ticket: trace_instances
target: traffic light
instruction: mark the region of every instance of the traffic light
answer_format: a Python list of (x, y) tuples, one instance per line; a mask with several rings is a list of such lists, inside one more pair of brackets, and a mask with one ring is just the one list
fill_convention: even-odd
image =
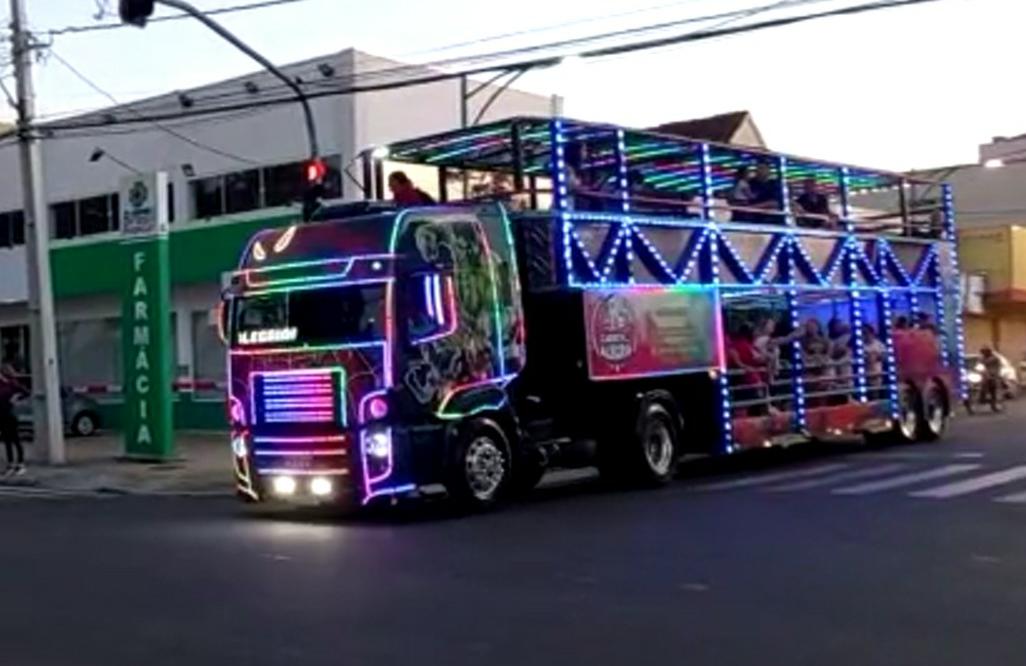
[(324, 161), (318, 158), (315, 158), (306, 163), (305, 168), (306, 181), (308, 186), (318, 185), (322, 183), (327, 172), (327, 166)]
[(122, 22), (127, 23), (141, 27), (145, 26), (149, 17), (153, 14), (155, 5), (155, 0), (119, 0), (119, 14)]
[(320, 201), (325, 192), (324, 181), (327, 171), (327, 164), (321, 158), (313, 158), (304, 165), (304, 173), (306, 184), (303, 199), (303, 221), (310, 221), (320, 207)]

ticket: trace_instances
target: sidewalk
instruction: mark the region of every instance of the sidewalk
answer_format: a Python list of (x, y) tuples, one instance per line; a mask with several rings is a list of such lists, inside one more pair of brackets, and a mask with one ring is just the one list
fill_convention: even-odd
[[(231, 495), (234, 488), (231, 454), (225, 433), (176, 433), (177, 458), (172, 462), (160, 464), (144, 463), (122, 460), (123, 442), (120, 433), (104, 433), (90, 438), (67, 438), (68, 464), (61, 466), (48, 466), (37, 463), (30, 464), (28, 475), (0, 480), (0, 488), (12, 486), (32, 486), (51, 490), (103, 492), (127, 494), (174, 494)], [(27, 444), (26, 452), (30, 460), (37, 458), (33, 445)]]

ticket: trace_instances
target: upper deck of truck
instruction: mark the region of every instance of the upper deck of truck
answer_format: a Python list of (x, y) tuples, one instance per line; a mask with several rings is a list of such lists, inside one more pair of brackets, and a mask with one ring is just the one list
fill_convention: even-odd
[(723, 224), (789, 226), (814, 231), (886, 235), (927, 240), (953, 240), (953, 220), (945, 208), (948, 186), (904, 174), (689, 138), (682, 136), (558, 118), (514, 117), (492, 123), (374, 147), (363, 154), (364, 187), (367, 198), (387, 198), (386, 177), (388, 169), (414, 169), (422, 185), (427, 179), (439, 201), (500, 198), (519, 210), (568, 212), (578, 217), (604, 213), (671, 218), (702, 219)]

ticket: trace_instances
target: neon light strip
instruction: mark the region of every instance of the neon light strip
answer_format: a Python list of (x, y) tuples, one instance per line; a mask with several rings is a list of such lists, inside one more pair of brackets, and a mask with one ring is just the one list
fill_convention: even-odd
[(436, 321), (441, 325), (445, 325), (446, 313), (443, 309), (442, 304), (441, 275), (435, 274), (432, 278), (431, 284), (432, 288), (432, 295)]
[(375, 498), (382, 496), (391, 496), (416, 490), (417, 486), (414, 484), (408, 484), (406, 485), (398, 486), (391, 488), (381, 489), (373, 492), (364, 499), (362, 503), (365, 505)]
[(500, 388), (504, 388), (507, 383), (516, 377), (516, 375), (505, 375), (456, 386), (450, 389), (440, 402), (436, 413), (436, 417), (445, 419), (460, 418), (467, 416), (463, 414), (445, 414), (446, 410), (449, 404), (457, 394), (471, 389), (494, 385)]
[(376, 285), (387, 284), (393, 281), (391, 278), (370, 278), (358, 280), (338, 280), (270, 287), (254, 290), (247, 290), (241, 295), (244, 297), (253, 297), (280, 293), (284, 292), (303, 291), (314, 289), (326, 289), (342, 287)]
[(344, 351), (354, 349), (364, 349), (377, 346), (388, 350), (388, 344), (384, 340), (364, 343), (344, 343), (340, 344), (300, 346), (289, 348), (259, 349), (231, 349), (228, 354), (243, 356), (254, 356), (292, 354), (308, 354), (329, 351)]
[[(447, 319), (448, 325), (446, 329), (431, 335), (411, 341), (415, 344), (421, 344), (435, 341), (449, 336), (456, 332), (458, 328), (459, 319), (455, 295), (455, 290), (452, 277), (446, 277), (448, 287), (445, 311), (448, 311), (448, 316), (443, 310), (443, 306), (441, 300), (441, 293), (436, 293), (432, 289), (432, 294), (438, 297), (439, 300), (435, 306), (436, 313), (438, 314), (437, 320), (439, 324), (445, 325)], [(440, 281), (438, 284), (440, 290)]]
[[(354, 263), (354, 259), (334, 260), (330, 263), (339, 265), (337, 272), (318, 274), (310, 274), (294, 277), (285, 277), (277, 279), (261, 280), (254, 280), (254, 270), (243, 271), (244, 284), (247, 289), (266, 286), (283, 286), (293, 284), (300, 284), (317, 283), (334, 280), (344, 280), (352, 270)], [(275, 267), (271, 269), (261, 269), (260, 274), (270, 270), (281, 270), (286, 267)], [(291, 270), (295, 267), (287, 267)]]
[(254, 455), (260, 457), (331, 457), (346, 456), (348, 453), (346, 449), (326, 449), (322, 450), (255, 450)]
[(258, 436), (254, 437), (254, 443), (260, 443), (305, 444), (309, 444), (325, 442), (343, 442), (347, 440), (347, 436), (343, 435), (330, 435), (326, 436), (312, 436), (302, 437)]
[(321, 470), (289, 469), (287, 468), (258, 468), (257, 472), (262, 475), (289, 476), (345, 476), (349, 474), (349, 471), (343, 468), (332, 468)]
[(426, 275), (422, 278), (424, 290), (424, 298), (428, 315), (433, 319), (437, 319), (435, 312), (435, 306), (434, 295), (432, 287), (432, 275)]

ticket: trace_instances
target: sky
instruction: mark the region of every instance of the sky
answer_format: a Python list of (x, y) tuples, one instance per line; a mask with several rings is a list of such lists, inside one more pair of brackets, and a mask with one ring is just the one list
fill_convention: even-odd
[[(636, 54), (575, 62), (523, 76), (516, 87), (540, 93), (563, 95), (567, 116), (640, 127), (743, 109), (751, 111), (770, 148), (783, 152), (894, 170), (977, 162), (979, 145), (994, 137), (1026, 134), (1026, 87), (1022, 86), (1022, 26), (1026, 24), (1026, 3), (1016, 0), (941, 0), (931, 3), (663, 48)], [(293, 4), (218, 17), (219, 21), (280, 65), (352, 47), (380, 55), (420, 62), (456, 55), (478, 53), (769, 3), (764, 0), (519, 0), (515, 4), (477, 0), (302, 0)], [(249, 73), (253, 63), (191, 19), (104, 31), (54, 36), (52, 50), (121, 102)], [(49, 58), (36, 69), (40, 113), (47, 117), (110, 105), (109, 101), (72, 75), (57, 59)], [(37, 31), (96, 23), (97, 0), (27, 0), (30, 27)], [(194, 0), (202, 10), (238, 4), (253, 0)], [(512, 32), (525, 33), (448, 50), (443, 47)], [(800, 11), (817, 11), (852, 2), (820, 0)], [(6, 19), (6, 2), (0, 0), (0, 19)]]

